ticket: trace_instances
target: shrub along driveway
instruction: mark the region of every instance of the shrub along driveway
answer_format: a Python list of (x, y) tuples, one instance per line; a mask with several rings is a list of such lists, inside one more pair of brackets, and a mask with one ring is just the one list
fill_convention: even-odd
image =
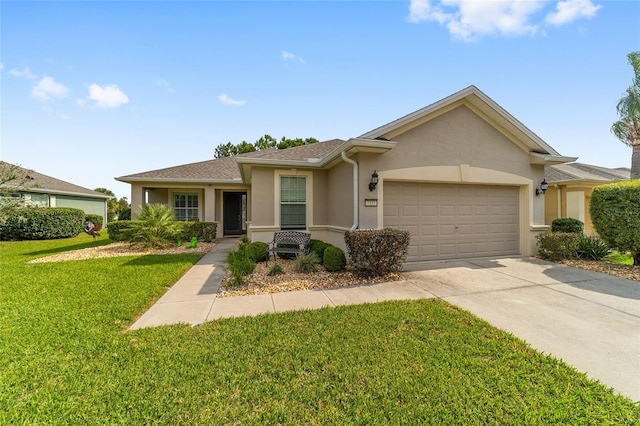
[(412, 265), (404, 275), (412, 283), (435, 296), (452, 303), (527, 341), (536, 349), (563, 359), (578, 369), (636, 401), (640, 401), (640, 283), (530, 258), (506, 258), (494, 260), (480, 260)]

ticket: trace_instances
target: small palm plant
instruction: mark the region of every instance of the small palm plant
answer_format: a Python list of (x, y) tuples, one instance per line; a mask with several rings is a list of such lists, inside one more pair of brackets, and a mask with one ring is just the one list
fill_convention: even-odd
[(141, 212), (137, 215), (138, 222), (131, 228), (131, 244), (145, 249), (158, 248), (162, 248), (173, 245), (181, 230), (181, 223), (173, 220), (173, 210), (165, 205), (161, 204), (149, 204), (142, 207)]

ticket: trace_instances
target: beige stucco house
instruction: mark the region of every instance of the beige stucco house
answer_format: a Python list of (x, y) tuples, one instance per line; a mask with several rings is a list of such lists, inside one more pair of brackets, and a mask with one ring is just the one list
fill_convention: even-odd
[(630, 168), (608, 168), (576, 162), (545, 167), (545, 178), (549, 185), (545, 197), (545, 222), (550, 225), (555, 218), (574, 218), (583, 222), (585, 234), (590, 235), (596, 234), (591, 221), (589, 210), (591, 195), (594, 187), (605, 184), (630, 179)]
[[(344, 232), (348, 230), (394, 227), (410, 230), (411, 240), (408, 261), (432, 260), (499, 255), (529, 255), (535, 252), (537, 234), (546, 230), (544, 197), (536, 196), (536, 191), (544, 177), (544, 167), (576, 160), (561, 155), (477, 88), (471, 86), (444, 99), (364, 134), (347, 140), (334, 140), (283, 150), (267, 150), (123, 176), (116, 179), (131, 184), (133, 210), (146, 203), (166, 203), (175, 209), (177, 218), (219, 222), (219, 236), (246, 234), (251, 240), (268, 242), (280, 229), (300, 229), (311, 232), (312, 236), (344, 248)], [(374, 173), (378, 179), (377, 185), (371, 185)]]

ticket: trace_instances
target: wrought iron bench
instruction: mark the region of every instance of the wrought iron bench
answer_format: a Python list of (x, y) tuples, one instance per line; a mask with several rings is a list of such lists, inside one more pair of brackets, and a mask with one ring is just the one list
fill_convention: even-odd
[(273, 253), (274, 261), (276, 261), (276, 253), (291, 254), (295, 254), (296, 258), (300, 254), (308, 254), (310, 250), (310, 246), (311, 234), (299, 231), (280, 231), (274, 233), (273, 241), (270, 242), (268, 246), (268, 253)]

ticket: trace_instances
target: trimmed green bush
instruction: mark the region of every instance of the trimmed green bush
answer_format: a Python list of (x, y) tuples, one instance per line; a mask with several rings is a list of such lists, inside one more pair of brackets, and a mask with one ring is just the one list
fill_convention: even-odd
[(324, 259), (323, 263), (324, 267), (327, 271), (332, 272), (340, 271), (344, 269), (346, 265), (346, 257), (344, 251), (337, 247), (329, 246), (324, 251)]
[(114, 241), (129, 241), (130, 237), (131, 229), (135, 226), (138, 221), (130, 220), (118, 220), (109, 223), (107, 228), (108, 234), (110, 239)]
[(226, 258), (229, 270), (231, 274), (226, 283), (231, 287), (236, 287), (245, 283), (247, 276), (253, 273), (256, 265), (247, 255), (246, 250), (248, 244), (241, 242), (236, 250), (228, 253)]
[(600, 238), (596, 236), (585, 236), (583, 235), (578, 238), (577, 245), (577, 256), (580, 258), (594, 260), (601, 260), (611, 252), (609, 246)]
[(406, 258), (410, 237), (410, 232), (403, 230), (390, 228), (386, 228), (381, 230), (357, 230), (352, 232), (348, 231), (345, 234), (345, 240), (351, 262), (354, 267), (359, 273), (378, 276), (401, 270), (403, 262)]
[(541, 258), (554, 261), (577, 257), (577, 249), (578, 241), (581, 235), (577, 233), (571, 233), (554, 232), (537, 236), (539, 249), (538, 253)]
[(102, 225), (103, 225), (104, 220), (102, 215), (92, 214), (86, 214), (85, 217), (84, 222), (88, 221), (92, 222), (95, 226)]
[(591, 195), (590, 212), (593, 225), (600, 237), (611, 247), (623, 252), (630, 252), (634, 259), (634, 265), (640, 265), (640, 179), (620, 182), (595, 187)]
[(320, 240), (318, 240), (312, 239), (310, 243), (310, 250), (312, 254), (313, 252), (317, 256), (321, 263), (323, 263), (324, 259), (324, 252), (327, 248), (332, 246), (333, 245), (327, 243)]
[(552, 221), (552, 232), (571, 233), (575, 233), (582, 234), (584, 231), (584, 223), (578, 219), (570, 218), (557, 218)]
[(307, 255), (299, 255), (295, 262), (295, 268), (296, 272), (307, 273), (316, 272), (319, 261), (316, 255), (312, 253), (313, 254)]
[(182, 240), (189, 240), (195, 236), (198, 241), (205, 242), (211, 242), (216, 239), (217, 231), (217, 222), (181, 222), (182, 227), (181, 236)]
[(247, 257), (254, 262), (266, 261), (268, 256), (268, 244), (261, 242), (257, 241), (249, 243), (246, 247), (245, 252)]
[(72, 208), (42, 207), (29, 207), (19, 209), (12, 213), (3, 224), (0, 225), (0, 240), (43, 240), (76, 237), (79, 233), (83, 232), (85, 214), (83, 210)]

